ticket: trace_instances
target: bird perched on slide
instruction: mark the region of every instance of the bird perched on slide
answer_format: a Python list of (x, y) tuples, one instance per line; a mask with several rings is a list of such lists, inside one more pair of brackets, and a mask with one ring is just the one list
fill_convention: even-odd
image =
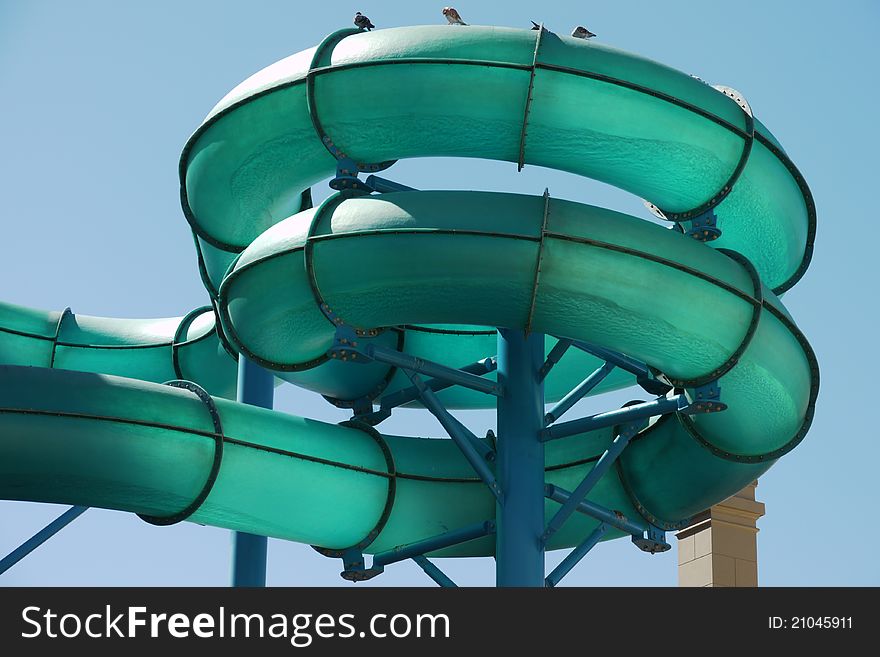
[(354, 19), (354, 23), (359, 29), (369, 31), (376, 27), (372, 23), (369, 18), (358, 11), (355, 15)]
[(444, 7), (442, 10), (442, 14), (446, 17), (450, 25), (467, 25), (462, 19), (460, 15), (456, 9), (452, 7)]
[(585, 39), (589, 39), (597, 35), (593, 33), (586, 28), (582, 26), (577, 26), (572, 32), (571, 36), (577, 38)]
[(540, 25), (537, 23), (533, 21), (531, 21), (533, 27), (530, 29), (536, 31), (540, 29)]

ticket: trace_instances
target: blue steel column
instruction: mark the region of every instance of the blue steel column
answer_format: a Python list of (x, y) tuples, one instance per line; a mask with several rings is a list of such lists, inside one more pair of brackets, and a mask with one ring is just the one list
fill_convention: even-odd
[[(237, 587), (264, 587), (266, 582), (267, 537), (242, 532), (234, 532), (232, 586)], [(274, 375), (240, 354), (239, 358), (236, 401), (271, 409), (273, 405), (274, 391)]]
[(543, 383), (538, 375), (544, 360), (544, 336), (539, 334), (526, 335), (521, 331), (498, 329), (498, 379), (505, 393), (498, 399), (497, 414), (498, 436), (497, 442), (496, 473), (503, 495), (503, 503), (496, 506), (496, 584), (500, 587), (544, 587), (544, 550), (541, 538), (544, 528), (544, 447), (538, 436), (543, 427), (544, 405)]

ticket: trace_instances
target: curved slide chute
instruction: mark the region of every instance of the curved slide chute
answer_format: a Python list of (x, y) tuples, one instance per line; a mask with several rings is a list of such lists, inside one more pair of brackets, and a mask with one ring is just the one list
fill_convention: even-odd
[[(732, 98), (689, 76), (625, 52), (549, 33), (498, 28), (411, 27), (364, 33), (343, 30), (255, 75), (223, 99), (185, 146), (181, 161), (182, 203), (196, 240), (200, 270), (213, 305), (173, 320), (114, 320), (0, 307), (0, 497), (101, 506), (160, 518), (173, 516), (207, 493), (191, 520), (338, 549), (357, 545), (372, 553), (493, 517), (495, 500), (451, 441), (385, 435), (362, 423), (332, 425), (230, 402), (235, 386), (235, 354), (242, 353), (285, 379), (346, 407), (411, 385), (403, 373), (380, 363), (347, 363), (329, 357), (338, 325), (352, 328), (362, 341), (459, 367), (495, 353), (495, 326), (528, 331), (583, 341), (639, 359), (687, 394), (707, 381), (718, 380), (727, 409), (717, 413), (663, 416), (642, 431), (591, 493), (591, 501), (668, 529), (737, 491), (800, 442), (808, 429), (819, 386), (815, 355), (778, 298), (801, 277), (811, 258), (816, 212), (804, 180), (770, 132)], [(483, 192), (407, 191), (370, 195), (343, 183), (357, 172), (381, 171), (397, 159), (426, 156), (482, 157), (564, 170), (616, 185), (653, 202), (680, 230), (588, 205), (545, 197)], [(609, 428), (547, 442), (546, 482), (574, 488), (614, 437)], [(603, 361), (573, 349), (546, 379), (547, 401), (559, 398)], [(488, 398), (473, 390), (452, 387), (439, 394), (449, 408), (485, 407)], [(574, 545), (597, 525), (578, 517), (553, 536), (549, 548)], [(341, 192), (312, 208), (307, 188), (335, 173)], [(712, 210), (721, 238), (705, 244), (686, 235)], [(492, 539), (480, 539), (446, 550), (447, 555), (492, 555)], [(214, 394), (214, 399), (160, 383), (185, 378)], [(632, 374), (610, 376), (594, 393), (633, 384)]]

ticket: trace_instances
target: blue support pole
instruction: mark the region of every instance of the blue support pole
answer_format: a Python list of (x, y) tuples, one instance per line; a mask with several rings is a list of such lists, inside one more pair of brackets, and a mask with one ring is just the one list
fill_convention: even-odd
[(90, 507), (84, 506), (73, 506), (58, 517), (10, 553), (0, 561), (0, 574), (5, 572), (20, 561), (85, 512)]
[(544, 396), (540, 373), (544, 360), (544, 336), (506, 329), (498, 329), (498, 379), (505, 393), (498, 399), (497, 414), (498, 438), (496, 462), (498, 480), (503, 493), (503, 502), (496, 505), (497, 530), (496, 537), (496, 584), (500, 587), (544, 587), (544, 549), (541, 539), (544, 528), (544, 447), (539, 437), (543, 424)]
[[(267, 537), (241, 532), (234, 532), (232, 587), (265, 587), (266, 581)], [(274, 375), (240, 354), (239, 358), (236, 401), (269, 409), (273, 408), (274, 392)]]

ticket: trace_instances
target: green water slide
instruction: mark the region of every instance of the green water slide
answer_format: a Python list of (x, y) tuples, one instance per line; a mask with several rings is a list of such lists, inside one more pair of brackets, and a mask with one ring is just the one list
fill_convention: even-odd
[[(338, 549), (358, 544), (371, 554), (494, 517), (495, 499), (451, 440), (386, 435), (361, 422), (332, 425), (234, 402), (237, 355), (242, 354), (286, 380), (348, 408), (410, 387), (403, 371), (379, 362), (360, 363), (330, 357), (340, 325), (362, 342), (459, 368), (495, 354), (497, 326), (547, 335), (546, 352), (561, 338), (597, 345), (648, 364), (657, 377), (692, 395), (698, 386), (717, 379), (726, 411), (653, 418), (589, 495), (592, 501), (636, 519), (671, 529), (754, 480), (805, 436), (818, 392), (818, 368), (813, 352), (778, 297), (803, 275), (812, 254), (816, 212), (806, 183), (779, 144), (743, 103), (693, 77), (623, 51), (551, 33), (487, 27), (423, 27), (363, 32), (345, 30), (252, 76), (219, 102), (183, 149), (180, 165), (182, 205), (193, 234), (210, 305), (173, 320), (120, 320), (0, 305), (0, 498), (86, 505), (134, 512), (156, 520), (192, 511), (191, 521)], [(478, 157), (563, 170), (615, 185), (653, 203), (669, 220), (666, 226), (585, 204), (548, 197), (469, 191), (416, 190), (374, 194), (347, 188), (312, 208), (308, 188), (337, 174), (338, 158), (364, 173), (380, 171), (399, 159), (428, 156)], [(616, 436), (612, 426), (546, 443), (546, 481), (571, 491)], [(547, 402), (560, 399), (604, 360), (572, 348), (544, 381)], [(460, 386), (438, 393), (447, 408), (494, 407), (494, 398)], [(575, 545), (598, 523), (579, 515), (553, 536), (549, 548)], [(488, 537), (447, 549), (446, 555), (493, 555), (495, 542)], [(708, 243), (692, 238), (711, 208), (722, 236)], [(635, 376), (617, 369), (592, 394), (634, 385)], [(163, 384), (174, 379), (194, 381), (214, 397)], [(547, 500), (548, 517), (560, 506)]]

